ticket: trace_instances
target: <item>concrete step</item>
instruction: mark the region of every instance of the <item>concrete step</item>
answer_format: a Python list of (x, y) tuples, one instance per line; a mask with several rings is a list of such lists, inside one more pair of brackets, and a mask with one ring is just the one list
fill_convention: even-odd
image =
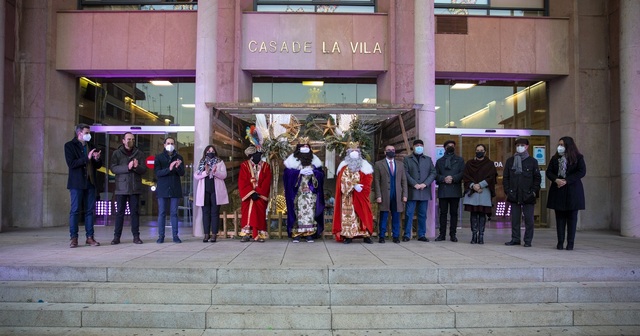
[(479, 305), (345, 306), (266, 306), (122, 304), (30, 303), (0, 303), (0, 327), (61, 327), (207, 329), (295, 330), (353, 330), (424, 329), (486, 328), (535, 327), (618, 326), (640, 326), (640, 303), (491, 304)]
[(343, 266), (331, 267), (237, 268), (231, 267), (209, 268), (159, 267), (154, 268), (138, 267), (84, 267), (62, 266), (30, 266), (6, 265), (0, 267), (0, 281), (47, 281), (159, 283), (228, 284), (417, 284), (445, 284), (511, 282), (515, 283), (530, 282), (622, 281), (640, 281), (640, 269), (620, 266), (610, 267), (524, 267), (520, 268), (508, 267), (431, 267), (427, 268), (387, 267), (355, 267)]
[(640, 302), (640, 282), (568, 282), (448, 284), (344, 284), (338, 285), (298, 284), (177, 284), (142, 283), (20, 281), (5, 281), (0, 283), (0, 302), (87, 303), (130, 304), (239, 305), (261, 305), (280, 306), (301, 305), (305, 306), (398, 305), (446, 305), (526, 303)]

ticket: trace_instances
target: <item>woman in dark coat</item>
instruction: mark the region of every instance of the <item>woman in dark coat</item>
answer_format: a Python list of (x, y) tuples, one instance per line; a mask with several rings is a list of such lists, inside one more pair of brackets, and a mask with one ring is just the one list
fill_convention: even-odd
[(552, 182), (549, 192), (547, 203), (547, 208), (555, 210), (558, 243), (557, 244), (557, 249), (562, 250), (564, 246), (565, 234), (565, 229), (567, 242), (566, 250), (573, 250), (577, 223), (578, 210), (585, 210), (585, 201), (583, 185), (581, 179), (586, 175), (586, 167), (583, 155), (579, 151), (572, 137), (561, 137), (558, 143), (557, 152), (550, 160), (546, 173), (547, 178)]

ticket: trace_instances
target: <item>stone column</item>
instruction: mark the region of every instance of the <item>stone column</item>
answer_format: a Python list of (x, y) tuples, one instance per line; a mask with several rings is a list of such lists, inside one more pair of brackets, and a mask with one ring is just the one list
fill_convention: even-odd
[[(415, 47), (414, 52), (415, 57), (414, 66), (414, 102), (423, 106), (416, 113), (416, 136), (424, 141), (425, 153), (433, 158), (435, 154), (435, 31), (434, 0), (415, 0), (414, 25), (414, 43)], [(435, 184), (432, 187), (432, 200), (429, 204), (427, 225), (428, 235), (431, 236), (435, 233)]]
[[(218, 12), (218, 0), (198, 0), (197, 21), (196, 71), (195, 96), (195, 106), (194, 126), (196, 124), (194, 138), (194, 153), (195, 165), (199, 159), (199, 155), (210, 142), (211, 134), (211, 120), (212, 116), (211, 109), (204, 105), (208, 102), (216, 102), (217, 84), (217, 34)], [(202, 236), (202, 230), (196, 230), (196, 223), (201, 223), (201, 211), (200, 207), (195, 207), (194, 212), (193, 231), (194, 235)], [(195, 196), (196, 188), (195, 183), (192, 190)]]
[[(4, 23), (0, 25), (0, 125), (4, 125), (4, 109), (5, 103), (4, 99), (5, 69), (5, 45), (6, 41), (5, 36), (5, 24), (6, 20), (5, 16), (6, 4), (5, 0), (0, 0), (0, 22)], [(0, 135), (0, 191), (3, 191), (4, 168), (3, 141), (3, 137)], [(0, 231), (2, 233), (4, 208), (3, 205), (3, 192), (0, 192)]]
[(638, 92), (640, 88), (640, 38), (640, 1), (634, 0), (620, 0), (620, 34), (619, 38), (620, 52), (620, 119), (621, 186), (621, 236), (640, 237), (640, 223), (637, 219), (637, 210), (640, 206), (640, 139), (637, 135), (640, 122), (640, 96)]

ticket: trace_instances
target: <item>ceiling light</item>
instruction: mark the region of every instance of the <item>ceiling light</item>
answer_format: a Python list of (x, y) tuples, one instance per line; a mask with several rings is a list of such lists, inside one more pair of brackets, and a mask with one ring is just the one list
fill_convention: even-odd
[(195, 104), (181, 104), (182, 107), (187, 108), (195, 108)]
[(453, 89), (461, 90), (464, 89), (469, 89), (477, 85), (474, 83), (456, 83), (450, 88)]
[(169, 81), (163, 80), (152, 80), (149, 82), (153, 85), (158, 86), (170, 86), (174, 85)]
[(304, 86), (313, 86), (320, 87), (324, 85), (324, 82), (322, 81), (303, 81), (302, 84)]
[(253, 97), (253, 103), (259, 103), (261, 102), (260, 97)]
[(440, 110), (440, 106), (435, 106), (435, 107), (436, 112), (439, 108)]

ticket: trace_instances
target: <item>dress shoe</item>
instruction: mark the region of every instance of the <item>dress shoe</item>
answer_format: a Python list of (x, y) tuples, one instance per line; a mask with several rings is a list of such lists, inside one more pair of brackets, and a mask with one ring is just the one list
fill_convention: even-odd
[(516, 245), (520, 245), (521, 243), (518, 241), (508, 241), (510, 242), (506, 242), (505, 245), (510, 246)]
[(393, 242), (397, 244), (400, 243), (400, 239), (396, 237), (394, 237), (393, 240)]
[(89, 236), (91, 237), (87, 237), (86, 244), (86, 245), (95, 246), (100, 246), (100, 243), (95, 240), (93, 236)]
[(250, 241), (250, 237), (248, 236), (244, 236), (241, 238), (241, 242), (248, 242)]
[(563, 243), (557, 243), (556, 249), (557, 248), (559, 250), (563, 250)]
[(531, 243), (524, 243), (524, 247), (532, 247)]
[(426, 242), (429, 242), (429, 239), (423, 236), (421, 237), (420, 238), (419, 236), (418, 241)]
[(120, 243), (120, 237), (115, 237), (114, 235), (114, 237), (110, 244), (113, 245), (121, 244)]
[(381, 238), (383, 237), (379, 238), (379, 243), (384, 244), (385, 242), (385, 238)]
[(407, 242), (410, 241), (410, 238), (405, 236), (403, 236), (402, 239), (403, 242)]
[(441, 235), (440, 235), (434, 239), (436, 240), (434, 241), (444, 241), (446, 240), (445, 236)]
[(265, 239), (263, 238), (259, 238), (258, 237), (257, 242), (264, 243), (265, 241)]
[(373, 244), (373, 242), (370, 237), (365, 237), (363, 240), (364, 243), (369, 244)]
[(174, 236), (173, 238), (173, 242), (176, 243), (182, 243), (182, 242), (178, 236)]
[(76, 237), (72, 238), (71, 238), (70, 242), (70, 246), (68, 247), (73, 248), (79, 247), (78, 246), (78, 238)]
[(450, 239), (450, 241), (454, 242), (458, 242), (458, 240), (456, 236), (451, 236)]
[(205, 243), (209, 242), (210, 237), (207, 233), (205, 236), (204, 234), (203, 243)]
[(343, 244), (351, 244), (352, 242), (352, 238), (344, 238)]
[(164, 243), (164, 237), (159, 237), (156, 242), (156, 243), (160, 244)]
[(573, 250), (574, 248), (573, 244), (567, 244), (566, 250)]
[(209, 240), (210, 243), (215, 243), (217, 240), (217, 235), (215, 234), (211, 236)]
[(134, 235), (133, 243), (136, 244), (143, 244), (143, 242), (139, 237), (139, 235), (135, 236)]

